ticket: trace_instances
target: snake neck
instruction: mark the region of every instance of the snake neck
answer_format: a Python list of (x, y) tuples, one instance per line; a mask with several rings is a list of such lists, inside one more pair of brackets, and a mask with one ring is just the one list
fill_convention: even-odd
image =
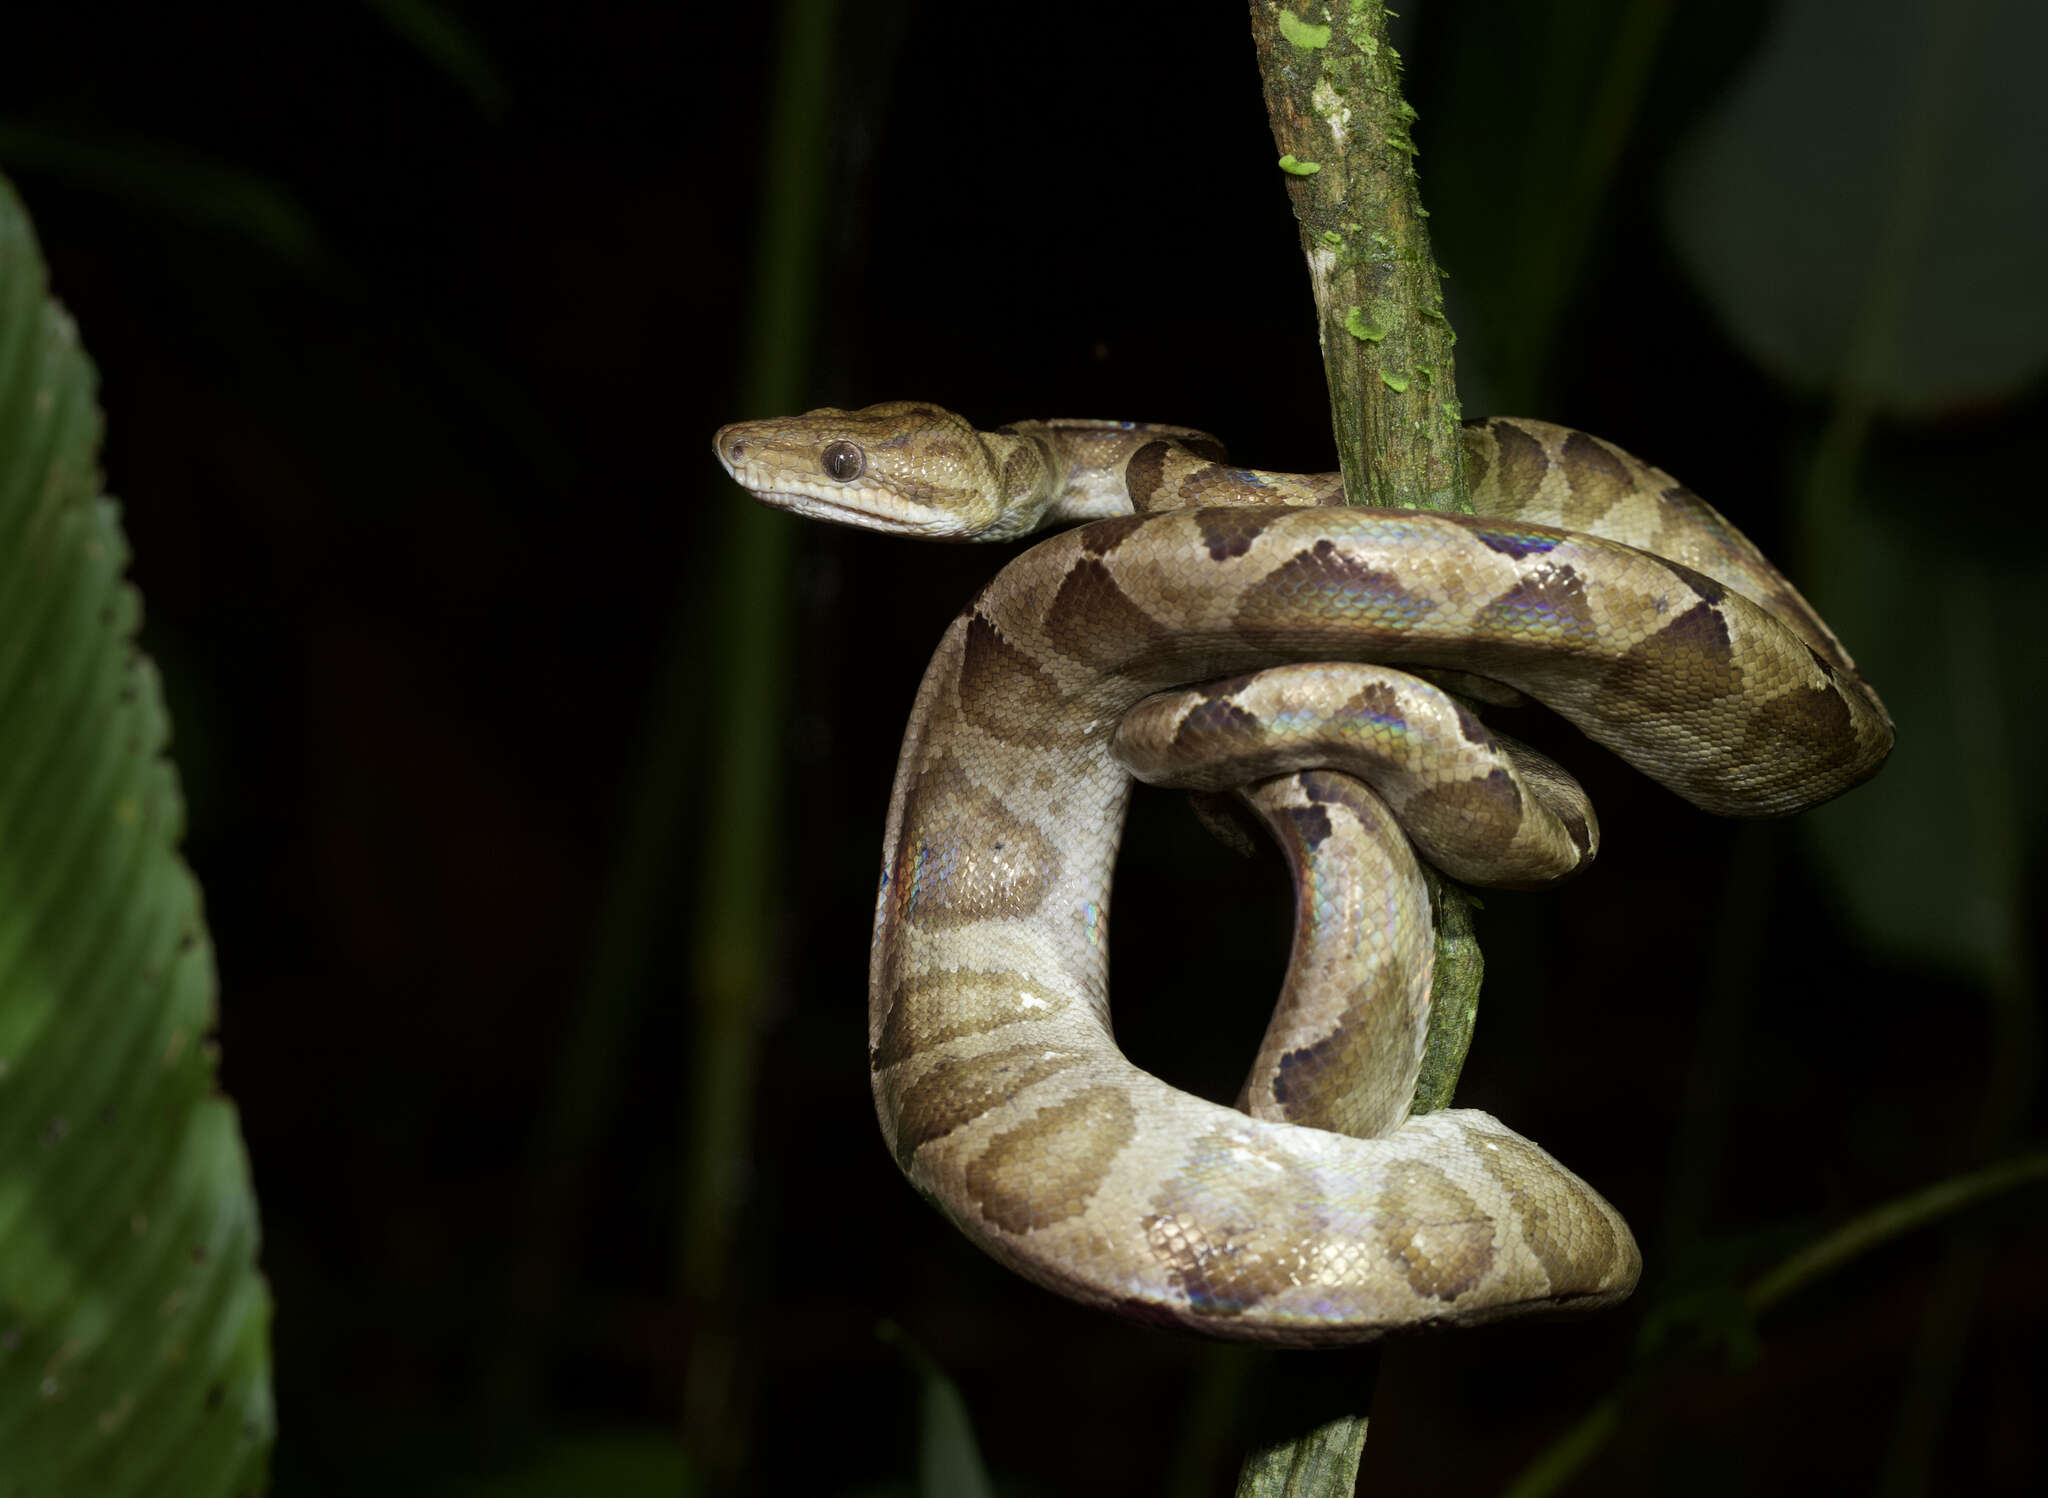
[(1281, 474), (1231, 467), (1221, 442), (1201, 430), (1171, 425), (1071, 419), (1015, 423), (987, 436), (989, 440), (1036, 448), (1043, 465), (1039, 524), (1049, 526), (1202, 504), (1204, 494), (1214, 494), (1213, 503), (1307, 505), (1341, 502), (1341, 476)]

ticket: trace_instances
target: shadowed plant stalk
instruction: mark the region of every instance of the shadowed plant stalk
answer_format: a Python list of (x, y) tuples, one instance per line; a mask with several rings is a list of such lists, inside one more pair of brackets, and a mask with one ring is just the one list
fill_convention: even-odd
[[(744, 1455), (748, 1424), (738, 1352), (742, 1299), (732, 1287), (732, 1246), (743, 1203), (761, 1031), (776, 970), (770, 879), (780, 831), (774, 792), (789, 689), (789, 578), (793, 531), (764, 507), (727, 504), (705, 431), (679, 433), (678, 485), (719, 486), (720, 539), (703, 598), (679, 583), (639, 740), (640, 754), (620, 801), (622, 825), (610, 882), (596, 920), (590, 962), (535, 1144), (534, 1232), (517, 1299), (548, 1313), (581, 1217), (585, 1163), (611, 1120), (625, 1051), (645, 1010), (650, 958), (677, 920), (676, 890), (690, 887), (676, 856), (695, 800), (707, 805), (689, 926), (694, 1022), (689, 1054), (679, 1059), (684, 1188), (678, 1230), (677, 1288), (690, 1338), (681, 1399), (684, 1446), (708, 1483), (721, 1481)], [(827, 85), (836, 0), (784, 0), (776, 30), (758, 161), (734, 160), (761, 182), (752, 298), (733, 401), (743, 411), (780, 411), (800, 405), (809, 371), (832, 104)], [(534, 1335), (511, 1335), (490, 1362), (489, 1421), (501, 1434), (516, 1433), (538, 1403), (540, 1356)], [(709, 709), (701, 698), (706, 659), (715, 664)]]
[[(684, 1188), (677, 1230), (677, 1290), (689, 1336), (681, 1399), (684, 1447), (708, 1485), (725, 1483), (747, 1449), (748, 1425), (732, 1247), (743, 1204), (760, 1037), (776, 972), (770, 881), (780, 835), (775, 768), (788, 707), (791, 529), (762, 507), (719, 503), (720, 539), (705, 598), (680, 585), (652, 685), (639, 758), (620, 802), (623, 823), (609, 887), (597, 918), (589, 968), (564, 1045), (553, 1095), (536, 1134), (535, 1244), (518, 1289), (545, 1314), (579, 1220), (584, 1164), (608, 1125), (626, 1048), (642, 1013), (651, 956), (677, 920), (676, 890), (690, 887), (675, 854), (700, 787), (711, 788), (694, 884), (700, 895), (689, 921), (694, 1022), (689, 1053), (678, 1060)], [(771, 412), (800, 405), (808, 377), (833, 96), (828, 86), (836, 0), (784, 0), (774, 35), (759, 159), (733, 161), (761, 183), (752, 297), (734, 397), (738, 410)], [(514, 1429), (537, 1402), (539, 1355), (528, 1336), (493, 1360), (488, 1400), (498, 1430)], [(679, 433), (678, 485), (719, 485), (706, 430)], [(700, 688), (706, 660), (716, 663), (707, 709)]]
[[(728, 1485), (746, 1456), (750, 1424), (734, 1246), (744, 1208), (760, 1046), (779, 966), (771, 883), (783, 835), (776, 791), (790, 687), (790, 575), (795, 531), (765, 507), (733, 504), (710, 456), (709, 429), (678, 432), (678, 483), (715, 486), (720, 535), (703, 597), (680, 587), (652, 685), (639, 759), (621, 802), (623, 825), (610, 886), (597, 918), (591, 961), (537, 1145), (539, 1277), (558, 1272), (577, 1215), (582, 1164), (601, 1137), (657, 947), (677, 920), (677, 888), (698, 890), (688, 918), (693, 1023), (689, 1052), (678, 1061), (683, 1189), (677, 1229), (677, 1291), (688, 1339), (680, 1406), (684, 1447), (708, 1489)], [(808, 388), (836, 92), (830, 87), (837, 0), (783, 0), (772, 38), (758, 154), (735, 153), (731, 168), (760, 185), (751, 293), (733, 407), (749, 414), (800, 408)], [(684, 877), (676, 853), (694, 800), (706, 807), (694, 878)], [(516, 1386), (538, 1375), (529, 1366), (494, 1403), (515, 1413), (533, 1404)], [(707, 660), (715, 664), (708, 708), (700, 685)]]
[[(1469, 513), (1453, 366), (1454, 336), (1442, 310), (1441, 277), (1432, 255), (1415, 168), (1414, 113), (1400, 94), (1400, 57), (1386, 38), (1390, 13), (1379, 0), (1295, 9), (1252, 0), (1250, 16), (1269, 116), (1311, 280), (1347, 504)], [(1362, 1354), (1351, 1409), (1331, 1414), (1294, 1412), (1294, 1426), (1257, 1442), (1239, 1474), (1239, 1498), (1306, 1498), (1353, 1493), (1367, 1428), (1378, 1349)], [(1435, 921), (1436, 950), (1430, 1022), (1413, 1112), (1429, 1113), (1449, 1104), (1470, 1040), (1483, 968), (1466, 893), (1426, 869)]]
[[(783, 829), (775, 804), (790, 677), (789, 577), (793, 530), (764, 506), (723, 505), (725, 532), (709, 624), (719, 668), (704, 782), (711, 788), (692, 935), (696, 1024), (683, 1103), (688, 1175), (679, 1230), (680, 1286), (693, 1325), (683, 1413), (685, 1439), (712, 1479), (731, 1471), (745, 1450), (746, 1419), (736, 1366), (741, 1333), (738, 1298), (731, 1289), (732, 1247), (743, 1197), (761, 1032), (776, 964), (770, 883)], [(836, 0), (783, 0), (757, 180), (762, 184), (755, 279), (737, 397), (742, 411), (782, 411), (800, 406), (810, 357), (833, 90), (828, 86)]]

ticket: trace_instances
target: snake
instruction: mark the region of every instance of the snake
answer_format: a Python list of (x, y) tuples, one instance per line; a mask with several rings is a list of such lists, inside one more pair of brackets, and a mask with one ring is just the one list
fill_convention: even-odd
[[(1461, 1107), (1410, 1115), (1433, 978), (1431, 909), (1417, 857), (1459, 880), (1530, 888), (1583, 866), (1599, 844), (1592, 809), (1561, 767), (1482, 722), (1485, 703), (1536, 700), (1685, 800), (1720, 816), (1782, 817), (1828, 800), (1876, 772), (1892, 746), (1892, 720), (1827, 624), (1743, 534), (1689, 489), (1607, 441), (1545, 422), (1493, 417), (1461, 429), (1473, 516), (1344, 506), (1342, 477), (1234, 468), (1217, 439), (1190, 427), (1094, 420), (1027, 421), (988, 430), (927, 403), (901, 401), (720, 427), (716, 457), (755, 500), (804, 516), (926, 539), (998, 541), (1051, 532), (1003, 566), (946, 630), (916, 694), (893, 783), (870, 956), (869, 1069), (884, 1140), (911, 1183), (980, 1248), (1047, 1289), (1134, 1320), (1243, 1341), (1311, 1347), (1616, 1303), (1635, 1287), (1642, 1256), (1623, 1216), (1580, 1177), (1487, 1113)], [(1217, 825), (1259, 821), (1278, 839), (1296, 881), (1297, 930), (1281, 997), (1236, 1107), (1182, 1093), (1125, 1059), (1112, 1032), (1107, 977), (1110, 880), (1131, 787), (1138, 778), (1192, 789)]]

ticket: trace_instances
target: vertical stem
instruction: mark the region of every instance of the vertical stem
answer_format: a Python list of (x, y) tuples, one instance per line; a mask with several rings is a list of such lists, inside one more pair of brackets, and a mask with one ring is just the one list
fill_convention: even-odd
[[(743, 1201), (761, 1032), (775, 967), (770, 883), (782, 831), (775, 798), (789, 676), (788, 576), (792, 529), (764, 507), (726, 505), (726, 531), (709, 623), (720, 673), (706, 723), (714, 736), (708, 756), (709, 824), (702, 851), (692, 935), (696, 1030), (683, 1098), (687, 1180), (680, 1230), (679, 1280), (693, 1331), (682, 1411), (686, 1443), (713, 1480), (727, 1479), (746, 1448), (746, 1413), (740, 1391), (741, 1297), (734, 1295), (732, 1246)], [(754, 285), (737, 404), (743, 411), (777, 411), (800, 406), (810, 354), (829, 138), (834, 0), (783, 0), (774, 50), (777, 61), (765, 107), (765, 139), (756, 169), (763, 188)]]
[(1309, 268), (1347, 503), (1470, 513), (1462, 469), (1461, 415), (1453, 379), (1453, 334), (1442, 310), (1441, 275), (1433, 259), (1415, 171), (1414, 113), (1399, 93), (1400, 57), (1386, 38), (1388, 12), (1379, 0), (1362, 0), (1347, 7), (1306, 5), (1302, 15), (1265, 0), (1251, 0), (1251, 16), (1269, 116)]
[(1614, 19), (1607, 58), (1589, 98), (1568, 54), (1585, 41), (1577, 13), (1568, 7), (1551, 7), (1542, 73), (1544, 83), (1532, 107), (1560, 129), (1531, 128), (1525, 136), (1515, 217), (1499, 226), (1516, 237), (1519, 253), (1507, 272), (1514, 314), (1494, 328), (1494, 388), (1504, 410), (1535, 409), (1558, 324), (1572, 296), (1612, 175), (1627, 143), (1676, 5), (1674, 0), (1628, 0)]
[[(1284, 7), (1269, 0), (1250, 0), (1250, 17), (1271, 125), (1311, 277), (1334, 426), (1348, 504), (1469, 513), (1450, 327), (1442, 310), (1441, 276), (1433, 258), (1415, 170), (1414, 113), (1400, 94), (1400, 57), (1387, 38), (1388, 11), (1380, 0)], [(1241, 1498), (1351, 1494), (1355, 1487), (1379, 1360), (1373, 1348), (1358, 1369), (1352, 1411), (1299, 1413), (1290, 1432), (1248, 1455), (1237, 1485)], [(1470, 899), (1456, 886), (1429, 874), (1438, 945), (1424, 1073), (1413, 1107), (1419, 1113), (1443, 1107), (1452, 1095), (1474, 1021), (1483, 962), (1472, 928)]]
[[(545, 1342), (584, 1215), (586, 1164), (615, 1112), (623, 1056), (645, 1009), (651, 953), (674, 923), (679, 846), (693, 800), (708, 799), (710, 824), (702, 852), (693, 972), (697, 1021), (684, 1090), (685, 1207), (678, 1228), (681, 1287), (693, 1335), (683, 1397), (687, 1442), (711, 1469), (745, 1439), (734, 1406), (730, 1295), (723, 1293), (740, 1198), (771, 942), (765, 937), (769, 853), (775, 834), (771, 777), (786, 693), (789, 529), (759, 507), (721, 504), (725, 527), (709, 599), (678, 586), (622, 795), (615, 850), (584, 976), (532, 1144), (533, 1228), (510, 1272), (509, 1315), (485, 1358), (481, 1419), (496, 1441), (512, 1439), (532, 1418), (544, 1379)], [(825, 103), (834, 0), (783, 0), (757, 175), (765, 184), (756, 238), (758, 267), (735, 406), (749, 412), (793, 409), (801, 400), (809, 358), (829, 113)], [(707, 657), (721, 665), (708, 714), (700, 702)], [(701, 483), (714, 482), (708, 453), (700, 456)]]

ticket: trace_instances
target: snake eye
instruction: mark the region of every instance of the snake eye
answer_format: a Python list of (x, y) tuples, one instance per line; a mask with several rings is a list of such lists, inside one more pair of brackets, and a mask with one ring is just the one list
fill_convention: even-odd
[(851, 441), (837, 441), (825, 447), (821, 456), (822, 465), (826, 473), (838, 483), (849, 483), (859, 478), (865, 469), (865, 456), (863, 450)]

